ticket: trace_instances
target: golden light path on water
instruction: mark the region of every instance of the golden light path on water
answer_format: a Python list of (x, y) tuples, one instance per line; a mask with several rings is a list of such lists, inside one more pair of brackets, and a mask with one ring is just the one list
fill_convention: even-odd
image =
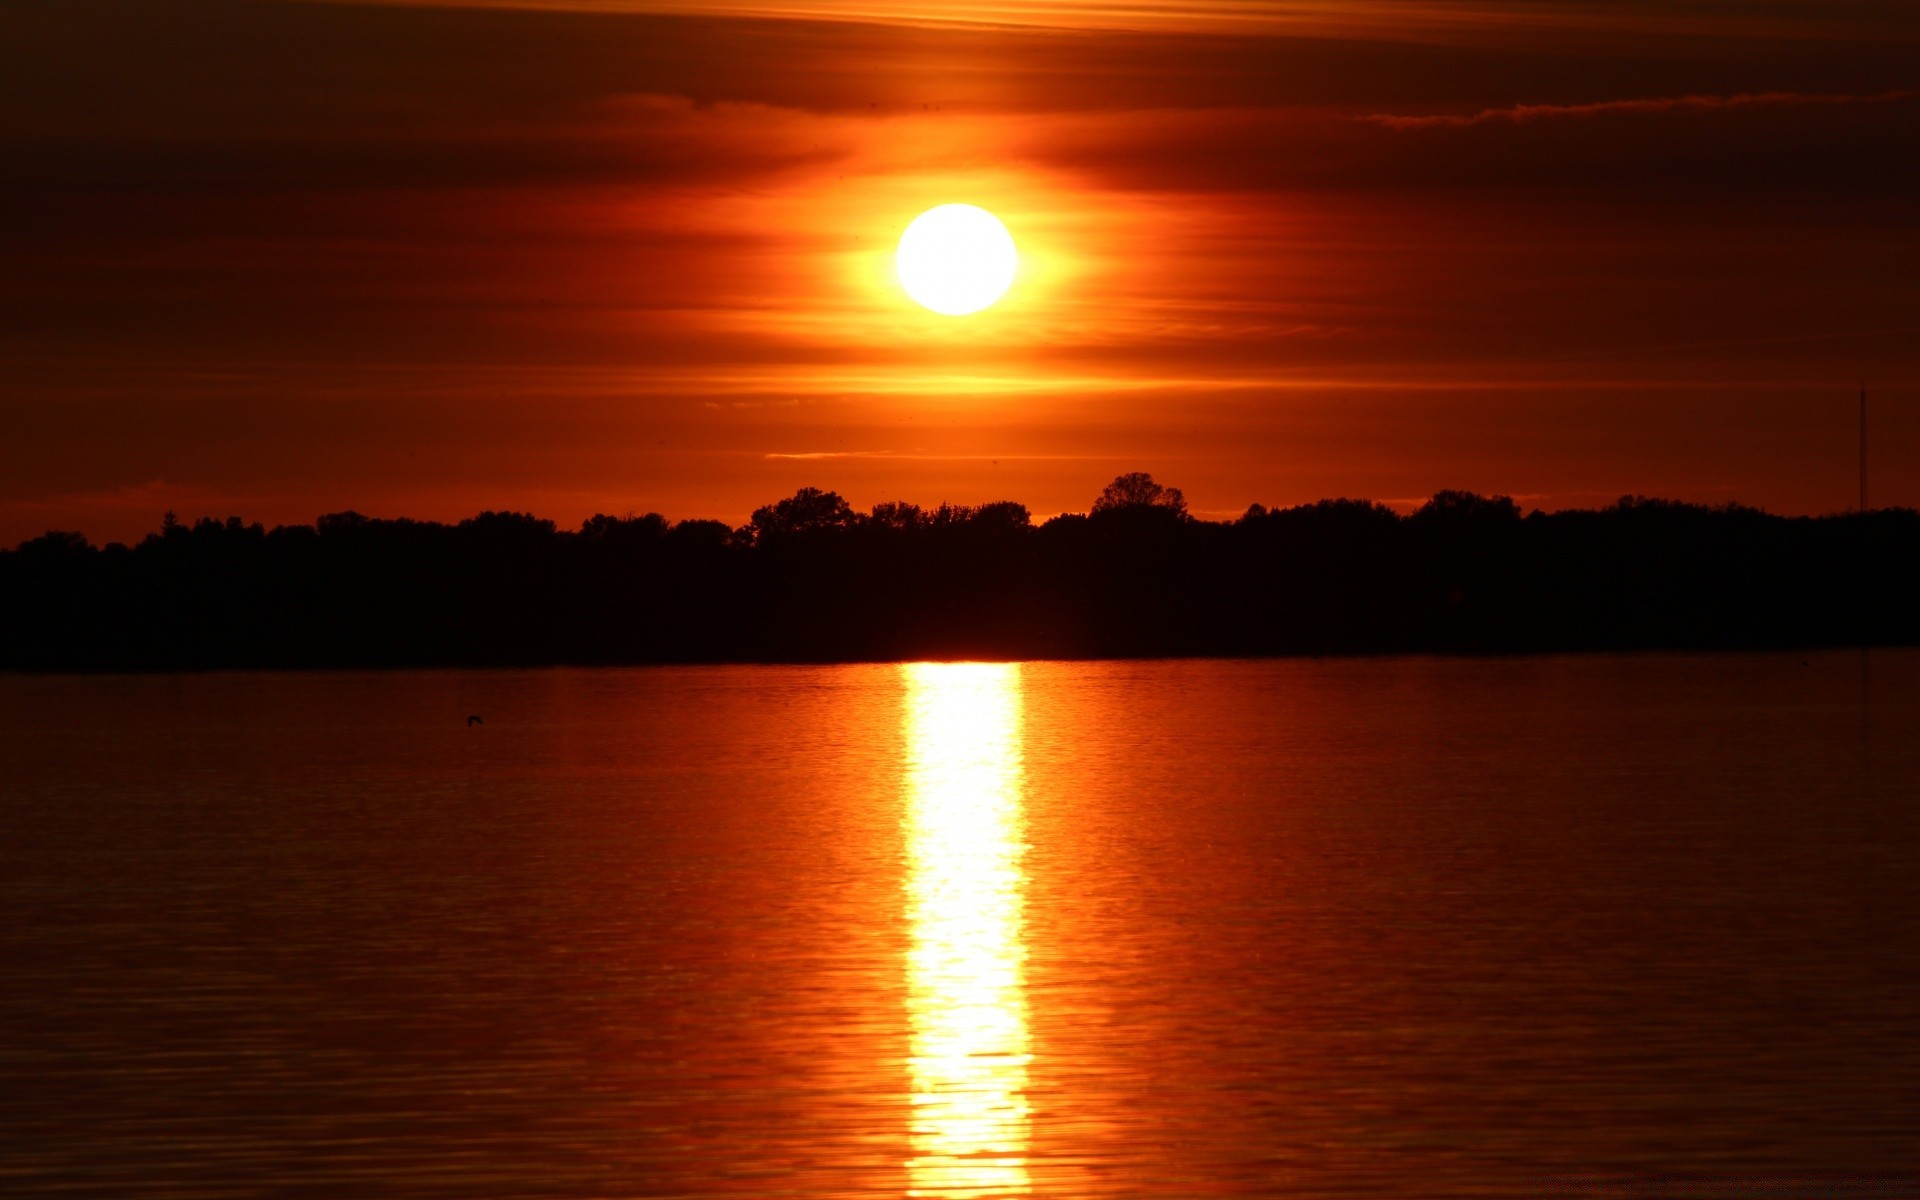
[(1022, 797), (1021, 672), (1019, 664), (904, 664), (908, 847), (908, 914), (912, 935), (908, 964), (912, 1043), (910, 1195), (953, 1199), (1028, 1194), (1029, 1107), (1026, 1098), (1030, 1058), (1024, 976), (1025, 950), (1023, 930), (1025, 824)]

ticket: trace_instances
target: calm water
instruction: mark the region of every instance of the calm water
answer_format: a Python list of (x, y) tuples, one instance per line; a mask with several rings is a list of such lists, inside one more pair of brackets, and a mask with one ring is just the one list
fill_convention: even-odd
[(0, 1193), (25, 1196), (1000, 1196), (1920, 1196), (1920, 652), (1794, 656), (951, 665), (120, 678), (0, 678)]

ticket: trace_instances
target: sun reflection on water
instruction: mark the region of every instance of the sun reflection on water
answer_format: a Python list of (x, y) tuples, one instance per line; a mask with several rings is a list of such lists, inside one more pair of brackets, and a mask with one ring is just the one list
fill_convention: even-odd
[(1026, 1194), (1031, 1190), (1026, 1161), (1029, 1137), (1028, 1070), (1030, 1059), (1024, 977), (1023, 896), (1025, 839), (1020, 731), (1021, 677), (1019, 664), (919, 664), (903, 664), (907, 758), (908, 912), (913, 938), (908, 958), (912, 1088), (910, 1195), (953, 1199)]

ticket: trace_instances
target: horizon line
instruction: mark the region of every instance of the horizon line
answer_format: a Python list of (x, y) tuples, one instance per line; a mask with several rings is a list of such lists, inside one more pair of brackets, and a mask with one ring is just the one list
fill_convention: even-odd
[[(1540, 499), (1555, 493), (1476, 492), (1468, 489), (1444, 488), (1424, 498), (1333, 496), (1272, 507), (1254, 500), (1236, 516), (1224, 509), (1189, 510), (1183, 502), (1178, 512), (1183, 523), (1233, 526), (1252, 516), (1272, 516), (1335, 505), (1359, 505), (1388, 512), (1398, 519), (1409, 519), (1444, 497), (1462, 497), (1494, 505), (1510, 504), (1520, 519), (1587, 513), (1595, 514), (1635, 507), (1660, 507), (1718, 513), (1750, 513), (1784, 521), (1820, 521), (1920, 511), (1908, 505), (1888, 505), (1865, 509), (1849, 506), (1822, 513), (1786, 514), (1734, 500), (1714, 504), (1627, 492), (1605, 505), (1548, 509), (1522, 506), (1521, 501)], [(720, 525), (733, 534), (753, 529), (752, 517), (738, 524), (711, 517), (671, 518), (656, 510), (592, 513), (576, 527), (563, 527), (557, 520), (541, 517), (531, 510), (483, 508), (469, 516), (451, 519), (369, 515), (351, 507), (317, 514), (310, 522), (267, 524), (230, 513), (223, 517), (205, 513), (182, 521), (173, 509), (165, 510), (160, 526), (132, 542), (113, 540), (96, 543), (82, 531), (53, 528), (9, 546), (0, 546), (0, 553), (15, 553), (45, 539), (77, 539), (91, 549), (130, 548), (164, 537), (170, 527), (191, 531), (209, 525), (261, 531), (262, 535), (298, 529), (316, 530), (330, 518), (355, 518), (368, 523), (404, 524), (455, 529), (489, 517), (524, 519), (553, 527), (550, 532), (574, 537), (599, 520), (640, 522), (656, 517), (668, 530), (691, 525)], [(1026, 528), (1037, 529), (1062, 518), (1090, 519), (1095, 513), (1090, 509), (1036, 514), (1021, 501), (1001, 500), (971, 504), (943, 501), (929, 506), (898, 499), (877, 502), (863, 510), (847, 505), (848, 529), (873, 521), (878, 508), (900, 504), (927, 518), (946, 513), (968, 521), (986, 510), (1014, 504), (1026, 515)], [(802, 487), (792, 494), (756, 508), (756, 512), (809, 493), (846, 502), (834, 489)], [(1566, 494), (1600, 496), (1608, 493), (1589, 491)]]

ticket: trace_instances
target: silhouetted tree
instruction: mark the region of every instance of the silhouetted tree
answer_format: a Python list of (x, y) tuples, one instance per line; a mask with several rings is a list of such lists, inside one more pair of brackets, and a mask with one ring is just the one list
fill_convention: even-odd
[(459, 529), (484, 538), (501, 539), (533, 540), (549, 537), (556, 531), (555, 523), (526, 513), (506, 511), (486, 511), (458, 523)]
[(95, 550), (84, 534), (77, 532), (49, 531), (39, 537), (21, 543), (16, 551), (24, 560), (38, 562), (84, 559)]
[(908, 531), (918, 528), (925, 522), (925, 515), (920, 506), (905, 502), (895, 501), (876, 504), (867, 519), (868, 523), (876, 527), (893, 530)]
[(1013, 530), (1031, 528), (1031, 514), (1024, 504), (1011, 501), (999, 501), (978, 506), (972, 513), (971, 523), (983, 528)]
[(1471, 492), (1458, 490), (1444, 490), (1437, 493), (1414, 514), (1415, 521), (1457, 525), (1495, 525), (1517, 522), (1521, 515), (1517, 505), (1507, 496), (1484, 497)]
[(580, 532), (582, 537), (590, 541), (630, 544), (638, 542), (656, 541), (666, 536), (670, 527), (669, 522), (658, 513), (650, 513), (637, 517), (629, 512), (624, 518), (599, 513), (584, 521)]
[(316, 522), (317, 532), (323, 537), (331, 535), (345, 535), (367, 528), (373, 523), (371, 519), (353, 510), (321, 515)]
[(848, 503), (837, 493), (804, 486), (791, 497), (755, 510), (750, 519), (750, 526), (757, 540), (770, 536), (793, 535), (848, 527), (856, 521), (856, 515)]
[(690, 519), (676, 523), (671, 532), (671, 538), (682, 545), (716, 550), (728, 544), (733, 532), (724, 522), (702, 519)]
[(270, 530), (237, 518), (166, 521), (135, 546), (94, 547), (78, 534), (52, 532), (0, 553), (0, 667), (56, 670), (405, 665), (1455, 651), (1920, 643), (1920, 513), (1904, 509), (1819, 518), (1782, 518), (1732, 504), (1715, 508), (1629, 496), (1602, 510), (1523, 514), (1510, 498), (1443, 491), (1408, 518), (1372, 501), (1340, 499), (1282, 508), (1254, 505), (1233, 522), (1191, 520), (1175, 492), (1135, 474), (1118, 478), (1091, 515), (1065, 514), (1035, 528), (1025, 507), (1013, 502), (923, 508), (895, 501), (856, 515), (839, 495), (810, 488), (757, 511), (748, 525), (597, 514), (572, 532), (526, 513), (486, 512), (454, 525), (344, 513)]
[(1132, 472), (1118, 476), (1106, 487), (1095, 501), (1091, 510), (1094, 515), (1126, 509), (1162, 509), (1180, 516), (1186, 516), (1187, 506), (1181, 489), (1164, 487), (1153, 480), (1150, 474), (1143, 472)]

